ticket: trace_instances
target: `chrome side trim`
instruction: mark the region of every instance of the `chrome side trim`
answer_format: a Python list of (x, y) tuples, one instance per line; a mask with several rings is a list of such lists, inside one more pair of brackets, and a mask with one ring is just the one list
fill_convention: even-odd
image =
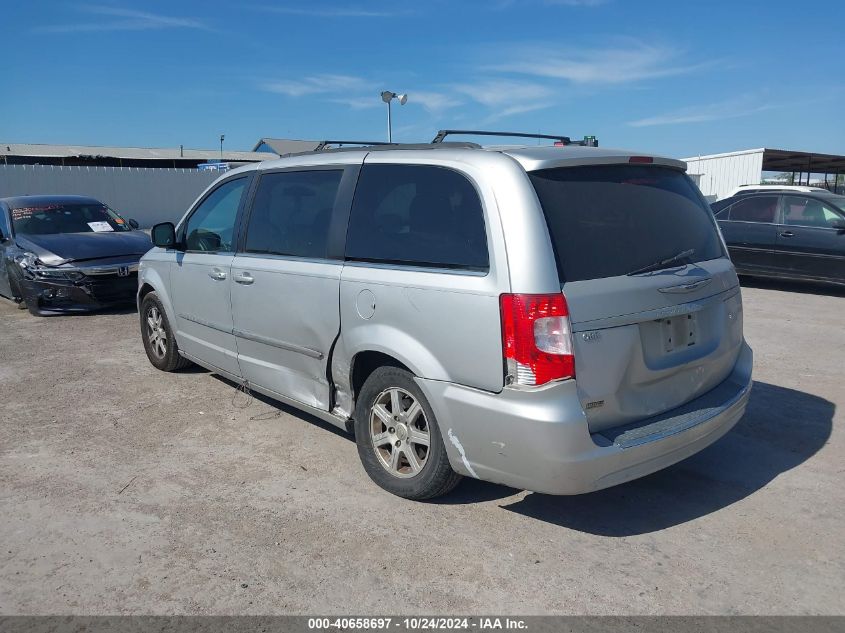
[(760, 252), (764, 253), (773, 254), (775, 251), (773, 246), (769, 248), (762, 248), (742, 246), (732, 245), (729, 244), (728, 247), (729, 251), (732, 250), (737, 250), (751, 252)]
[(825, 253), (812, 253), (793, 250), (779, 249), (775, 254), (783, 255), (805, 257), (822, 259), (845, 260), (845, 255), (840, 255)]
[(324, 354), (320, 351), (290, 343), (249, 332), (238, 330), (233, 330), (233, 334), (238, 337), (286, 350), (302, 354), (318, 360), (324, 358)]
[(809, 275), (800, 275), (787, 272), (783, 273), (779, 271), (738, 269), (736, 274), (751, 277), (773, 279), (778, 279), (797, 282), (810, 282), (835, 286), (838, 287), (845, 287), (845, 279), (842, 280)]
[(177, 313), (178, 317), (221, 332), (232, 334), (233, 332), (232, 328), (225, 327), (215, 323), (201, 319), (193, 315), (189, 315), (181, 313)]

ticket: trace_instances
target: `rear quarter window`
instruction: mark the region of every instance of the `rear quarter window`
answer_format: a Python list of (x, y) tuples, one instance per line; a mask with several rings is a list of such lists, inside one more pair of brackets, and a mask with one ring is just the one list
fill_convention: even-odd
[(422, 165), (391, 165), (375, 164), (362, 167), (351, 212), (347, 238), (346, 258), (352, 260), (483, 271), (489, 267), (484, 219), (481, 203), (475, 187), (465, 176), (451, 169)]
[(555, 251), (561, 282), (621, 276), (690, 249), (694, 252), (685, 261), (706, 261), (724, 256), (713, 214), (690, 179), (682, 171), (654, 165), (606, 165), (547, 169), (529, 173), (544, 212)]
[(778, 202), (778, 195), (760, 196), (748, 197), (740, 200), (731, 206), (729, 218), (732, 221), (760, 223), (774, 223), (776, 218)]

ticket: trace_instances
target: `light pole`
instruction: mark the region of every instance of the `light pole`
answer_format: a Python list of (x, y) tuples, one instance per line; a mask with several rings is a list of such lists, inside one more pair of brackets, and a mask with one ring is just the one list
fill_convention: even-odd
[(221, 134), (219, 139), (220, 143), (220, 161), (222, 164), (223, 160), (223, 143), (225, 138), (225, 134)]
[(394, 99), (398, 99), (400, 105), (406, 105), (408, 96), (404, 94), (399, 95), (390, 91), (384, 91), (380, 93), (382, 100), (387, 104), (388, 142), (392, 142), (391, 106), (391, 101)]

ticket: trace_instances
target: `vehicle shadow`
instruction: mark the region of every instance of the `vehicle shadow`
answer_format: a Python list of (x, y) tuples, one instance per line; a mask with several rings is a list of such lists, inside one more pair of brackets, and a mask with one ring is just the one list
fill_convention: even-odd
[(739, 277), (742, 288), (755, 288), (797, 293), (837, 297), (845, 297), (845, 286), (840, 286), (831, 284), (775, 279), (771, 278), (753, 277), (742, 275)]
[[(355, 443), (355, 432), (345, 432), (341, 429), (315, 416), (271, 398), (255, 392), (245, 393), (241, 390), (236, 397), (249, 407), (250, 398), (271, 408), (271, 410), (253, 414), (249, 419), (253, 421), (262, 421), (271, 420), (285, 413), (303, 420)], [(433, 499), (427, 502), (437, 504), (467, 504), (500, 499), (517, 494), (518, 490), (466, 477), (455, 490), (447, 495)], [(217, 374), (211, 373), (214, 378), (237, 390), (241, 388), (239, 384)]]
[(209, 370), (199, 365), (191, 364), (186, 367), (176, 370), (177, 373), (182, 374), (212, 374)]
[(620, 537), (650, 533), (690, 521), (722, 509), (758, 491), (780, 474), (794, 468), (814, 455), (827, 441), (831, 433), (835, 405), (825, 399), (799, 391), (755, 381), (746, 413), (734, 429), (712, 446), (680, 463), (641, 479), (598, 492), (579, 496), (561, 497), (532, 493), (515, 503), (501, 506), (506, 510), (571, 529), (602, 536)]
[(428, 500), (425, 502), (436, 505), (464, 505), (498, 500), (510, 497), (521, 492), (521, 490), (472, 478), (464, 477), (459, 485), (451, 492), (446, 495)]
[(341, 429), (322, 419), (259, 393), (250, 391), (249, 393), (244, 392), (239, 384), (215, 373), (211, 373), (213, 377), (238, 391), (233, 396), (233, 405), (237, 408), (248, 409), (254, 401), (268, 406), (275, 410), (251, 413), (249, 420), (254, 421), (265, 421), (274, 419), (284, 413), (296, 417), (349, 440), (355, 441), (353, 434), (345, 432)]

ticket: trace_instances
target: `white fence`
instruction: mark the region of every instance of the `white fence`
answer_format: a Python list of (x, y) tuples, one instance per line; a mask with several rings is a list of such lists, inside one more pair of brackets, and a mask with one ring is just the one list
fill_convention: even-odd
[(219, 172), (190, 169), (126, 168), (106, 167), (30, 165), (0, 165), (0, 197), (35, 194), (65, 194), (88, 195), (104, 202), (127, 218), (135, 218), (144, 229), (160, 221), (177, 221), (205, 188), (219, 176)]

